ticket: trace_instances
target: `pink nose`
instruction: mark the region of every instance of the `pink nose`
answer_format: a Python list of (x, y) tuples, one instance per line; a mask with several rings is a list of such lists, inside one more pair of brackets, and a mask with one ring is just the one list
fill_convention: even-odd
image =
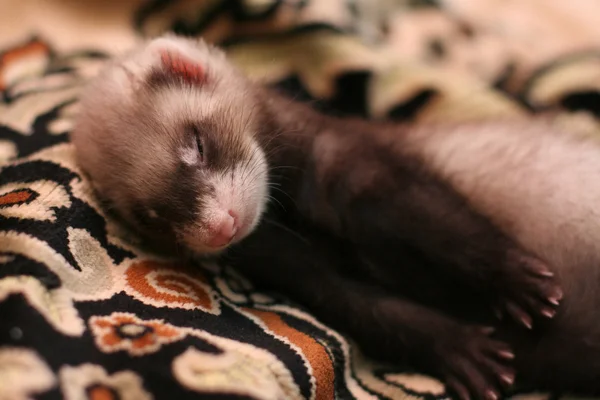
[(231, 210), (229, 210), (227, 215), (215, 223), (215, 225), (210, 229), (213, 236), (208, 240), (207, 245), (215, 248), (224, 246), (230, 243), (233, 239), (238, 230), (238, 218), (236, 213)]

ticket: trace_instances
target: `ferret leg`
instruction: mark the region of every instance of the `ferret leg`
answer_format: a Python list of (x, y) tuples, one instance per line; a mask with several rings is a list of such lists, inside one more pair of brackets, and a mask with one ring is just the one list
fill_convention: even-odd
[[(555, 308), (562, 297), (562, 292), (552, 273), (545, 263), (523, 249), (498, 229), (488, 220), (471, 209), (458, 195), (433, 183), (422, 183), (407, 190), (401, 193), (391, 202), (383, 200), (351, 215), (361, 214), (365, 215), (364, 227), (371, 232), (361, 232), (360, 241), (380, 241), (370, 246), (381, 248), (381, 243), (389, 243), (389, 249), (393, 249), (394, 237), (409, 243), (427, 258), (489, 297), (493, 306), (502, 312), (506, 313), (528, 328), (532, 327), (534, 317), (539, 316), (551, 318), (555, 315)], [(377, 222), (369, 228), (367, 220)], [(373, 209), (380, 216), (373, 219)]]
[(258, 283), (275, 288), (308, 307), (318, 318), (349, 335), (369, 354), (394, 362), (409, 362), (413, 365), (444, 380), (450, 391), (461, 398), (498, 399), (503, 386), (511, 386), (514, 379), (514, 372), (507, 364), (513, 356), (509, 346), (490, 337), (491, 329), (464, 325), (453, 319), (434, 310), (391, 295), (380, 288), (350, 279), (339, 273), (336, 268), (345, 269), (347, 262), (357, 262), (358, 258), (338, 246), (333, 238), (305, 230), (302, 236), (271, 222), (264, 222), (256, 231), (231, 252), (238, 257), (230, 258), (231, 263)]
[(347, 165), (337, 165), (348, 158), (343, 151), (331, 164), (337, 167), (326, 169), (317, 163), (307, 173), (301, 193), (303, 197), (299, 203), (305, 207), (301, 212), (314, 221), (348, 239), (369, 252), (393, 253), (400, 244), (412, 247), (426, 258), (489, 298), (493, 306), (508, 314), (528, 328), (532, 326), (534, 316), (552, 318), (562, 296), (562, 292), (551, 271), (545, 263), (526, 251), (504, 234), (486, 218), (471, 208), (467, 201), (441, 180), (424, 170), (421, 162), (383, 148), (364, 137), (358, 144), (361, 156), (351, 158)]

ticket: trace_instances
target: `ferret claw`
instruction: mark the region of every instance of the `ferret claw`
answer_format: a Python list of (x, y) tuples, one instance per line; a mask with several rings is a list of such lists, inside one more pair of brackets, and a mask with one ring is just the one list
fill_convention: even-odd
[(520, 321), (527, 329), (532, 329), (532, 318), (524, 311), (520, 307), (513, 303), (509, 302), (506, 304), (506, 308), (509, 313), (514, 319)]
[(533, 274), (543, 277), (554, 277), (554, 273), (549, 269), (547, 265), (540, 261), (535, 259), (529, 259), (528, 262), (531, 266), (531, 270)]
[(483, 400), (498, 400), (501, 396), (502, 391), (509, 386), (514, 379), (514, 371), (511, 365), (511, 360), (514, 356), (508, 344), (490, 337), (485, 334), (493, 331), (488, 327), (468, 327), (462, 334), (463, 341), (458, 342), (448, 341), (448, 347), (442, 346), (439, 351), (440, 358), (444, 360), (444, 379), (450, 393), (458, 399), (465, 399), (475, 398)]
[(560, 300), (562, 300), (563, 296), (564, 295), (562, 290), (558, 287), (554, 289), (554, 294), (547, 299), (550, 304), (557, 306), (560, 304)]
[(492, 306), (505, 312), (514, 320), (528, 329), (532, 329), (535, 318), (553, 318), (556, 314), (555, 307), (559, 306), (563, 294), (555, 275), (545, 263), (538, 259), (524, 253), (520, 250), (513, 250), (508, 253), (507, 263), (497, 284), (499, 298)]
[(547, 308), (541, 311), (541, 314), (548, 318), (553, 318), (556, 314), (556, 310)]
[(501, 374), (500, 378), (505, 385), (510, 387), (511, 386), (513, 385), (514, 381), (514, 375)]
[(498, 394), (492, 390), (488, 390), (485, 395), (486, 400), (497, 400), (498, 398)]
[(513, 352), (505, 350), (502, 350), (498, 352), (498, 355), (502, 358), (509, 360), (511, 360), (515, 358), (515, 356)]

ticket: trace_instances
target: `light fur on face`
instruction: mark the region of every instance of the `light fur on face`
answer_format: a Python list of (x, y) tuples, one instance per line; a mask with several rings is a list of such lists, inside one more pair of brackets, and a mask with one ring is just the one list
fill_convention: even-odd
[[(222, 52), (199, 41), (167, 35), (150, 41), (113, 62), (92, 81), (81, 96), (81, 109), (72, 135), (81, 167), (90, 177), (100, 196), (108, 200), (115, 209), (130, 222), (139, 227), (146, 224), (177, 238), (198, 253), (222, 250), (205, 245), (221, 224), (220, 219), (235, 215), (239, 225), (231, 242), (239, 241), (253, 230), (262, 215), (266, 203), (268, 166), (263, 152), (255, 138), (258, 129), (251, 88), (244, 77), (227, 62)], [(199, 86), (178, 81), (161, 64), (160, 52), (165, 50), (199, 64), (206, 75), (206, 82)], [(198, 143), (204, 143), (204, 157), (200, 159)]]

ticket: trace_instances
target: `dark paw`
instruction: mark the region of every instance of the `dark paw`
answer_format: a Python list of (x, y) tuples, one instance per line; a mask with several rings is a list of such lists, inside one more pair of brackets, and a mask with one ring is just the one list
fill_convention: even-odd
[(509, 346), (502, 342), (493, 339), (489, 336), (493, 330), (489, 328), (481, 328), (469, 327), (463, 328), (458, 336), (448, 336), (439, 341), (436, 347), (436, 353), (442, 366), (441, 373), (448, 391), (452, 396), (463, 400), (474, 399), (496, 400), (501, 398), (502, 392), (511, 387), (515, 378), (514, 370), (508, 365), (514, 356)]
[(515, 250), (508, 253), (506, 268), (502, 272), (495, 283), (498, 295), (496, 311), (499, 317), (506, 314), (529, 329), (533, 327), (533, 321), (535, 317), (553, 318), (556, 313), (556, 309), (563, 297), (563, 293), (552, 272), (545, 263), (534, 257), (527, 255), (520, 251)]

